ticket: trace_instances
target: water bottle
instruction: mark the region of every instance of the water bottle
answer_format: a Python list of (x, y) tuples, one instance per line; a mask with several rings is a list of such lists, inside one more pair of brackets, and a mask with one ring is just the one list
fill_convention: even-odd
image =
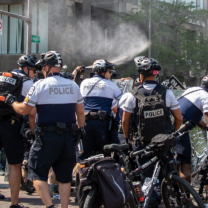
[(55, 196), (54, 194), (53, 199), (57, 199), (60, 200), (60, 195), (58, 194), (56, 195)]
[(80, 141), (78, 145), (78, 153), (80, 153), (80, 154), (84, 152), (83, 147), (82, 140), (80, 138)]
[(151, 181), (152, 179), (148, 177), (146, 178), (145, 179), (144, 183), (142, 187), (142, 191), (143, 191), (145, 197), (147, 195), (149, 190)]
[(144, 200), (144, 196), (143, 192), (141, 188), (141, 183), (139, 181), (135, 181), (134, 183), (133, 181), (133, 185), (136, 191), (137, 195), (138, 198), (140, 202), (143, 202)]

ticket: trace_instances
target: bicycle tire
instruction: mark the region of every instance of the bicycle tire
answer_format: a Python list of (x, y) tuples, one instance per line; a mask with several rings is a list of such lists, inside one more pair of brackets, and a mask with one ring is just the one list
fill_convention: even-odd
[[(102, 208), (100, 207), (104, 208), (104, 206), (102, 200), (99, 195), (98, 187), (94, 187), (88, 194), (85, 200), (83, 208)], [(135, 208), (136, 206), (135, 202), (133, 198), (132, 193), (129, 200), (130, 201), (128, 201), (126, 206), (123, 207), (127, 208)]]
[[(172, 175), (171, 179), (167, 179), (169, 180), (163, 179), (162, 184), (162, 197), (166, 208), (180, 207), (184, 207), (184, 204), (186, 208), (190, 207), (192, 208), (195, 207), (204, 208), (204, 204), (202, 200), (196, 191), (191, 186), (188, 182), (177, 175)], [(188, 199), (180, 194), (180, 192), (177, 192), (174, 190), (171, 192), (170, 188), (173, 183), (175, 187), (176, 184), (178, 184), (184, 187), (190, 194), (190, 199)], [(174, 193), (176, 195), (175, 198), (170, 198), (172, 197), (170, 193)], [(193, 201), (194, 199), (195, 203)], [(174, 204), (173, 202), (174, 200)], [(176, 202), (176, 206), (175, 204)], [(173, 186), (172, 187), (173, 189)]]
[[(21, 165), (21, 181), (22, 189), (29, 193), (34, 193), (35, 191), (35, 187), (34, 189), (33, 182), (30, 180), (26, 178), (28, 177), (23, 177), (22, 171), (23, 165)], [(28, 175), (28, 168), (24, 168), (24, 172)]]

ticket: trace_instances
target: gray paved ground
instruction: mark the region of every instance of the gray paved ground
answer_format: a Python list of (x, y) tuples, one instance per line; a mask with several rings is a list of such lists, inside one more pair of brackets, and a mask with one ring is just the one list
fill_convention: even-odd
[[(45, 206), (36, 192), (32, 194), (26, 194), (28, 193), (24, 191), (20, 191), (19, 199), (19, 203), (29, 207), (30, 208), (45, 208)], [(5, 183), (4, 181), (4, 177), (2, 176), (0, 176), (0, 189), (1, 193), (5, 195), (6, 199), (2, 200), (0, 200), (0, 208), (9, 208), (10, 204), (10, 194), (9, 187), (8, 183)], [(69, 206), (69, 208), (78, 208), (78, 205), (74, 202), (75, 198), (75, 194), (73, 192), (71, 195)], [(60, 204), (60, 200), (53, 200), (54, 204), (59, 208), (61, 207)]]
[[(27, 194), (27, 192), (21, 190), (20, 192), (19, 199), (19, 203), (20, 203), (30, 208), (45, 208), (45, 206), (43, 204), (43, 203), (40, 198), (36, 192), (32, 194)], [(0, 208), (9, 208), (10, 204), (10, 193), (9, 186), (7, 182), (4, 182), (4, 177), (2, 176), (0, 176), (0, 192), (6, 196), (6, 199), (2, 200), (0, 200)], [(71, 193), (71, 196), (68, 208), (78, 208), (78, 206), (75, 202), (75, 193)], [(57, 208), (60, 208), (60, 200), (53, 200), (53, 201)], [(159, 206), (159, 208), (164, 208), (164, 204), (162, 202)], [(196, 188), (197, 191), (198, 189), (198, 187), (194, 187)]]

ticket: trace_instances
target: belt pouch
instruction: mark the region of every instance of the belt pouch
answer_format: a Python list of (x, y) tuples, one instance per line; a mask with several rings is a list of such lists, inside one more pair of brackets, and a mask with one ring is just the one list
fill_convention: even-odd
[(106, 116), (106, 111), (98, 111), (99, 119), (101, 120), (105, 120)]
[(78, 125), (76, 124), (72, 124), (71, 127), (71, 131), (70, 132), (72, 136), (76, 136), (77, 134), (78, 129)]
[(57, 122), (56, 125), (56, 131), (57, 135), (62, 135), (64, 131), (65, 127), (66, 129), (66, 124), (61, 122)]

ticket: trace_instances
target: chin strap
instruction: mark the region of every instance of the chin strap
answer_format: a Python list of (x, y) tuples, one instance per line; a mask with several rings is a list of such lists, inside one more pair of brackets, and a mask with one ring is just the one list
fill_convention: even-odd
[(53, 66), (50, 66), (48, 71), (46, 73), (46, 77), (48, 77), (48, 75), (52, 67)]

